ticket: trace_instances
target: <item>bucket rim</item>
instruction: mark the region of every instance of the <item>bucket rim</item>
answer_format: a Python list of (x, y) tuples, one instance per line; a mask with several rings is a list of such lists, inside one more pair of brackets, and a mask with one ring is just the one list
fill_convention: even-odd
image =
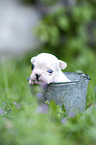
[[(70, 84), (75, 84), (80, 82), (80, 79), (78, 80), (66, 82), (53, 82), (49, 84), (48, 85), (48, 86), (53, 85), (61, 85), (59, 84), (63, 85), (67, 84), (65, 85)], [(71, 73), (78, 74), (85, 78), (85, 79), (90, 80), (91, 80), (91, 79), (88, 74), (84, 73), (70, 72), (64, 72), (64, 74)], [(27, 80), (28, 82), (30, 79), (30, 77), (28, 77)], [(38, 85), (38, 84), (37, 83), (37, 85)]]

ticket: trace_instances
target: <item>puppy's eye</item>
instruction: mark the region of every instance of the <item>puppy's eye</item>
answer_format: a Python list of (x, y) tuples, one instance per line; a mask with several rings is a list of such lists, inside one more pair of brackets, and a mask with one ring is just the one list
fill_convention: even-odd
[(51, 74), (52, 72), (53, 74), (53, 70), (49, 69), (47, 72)]
[(35, 69), (34, 68), (34, 65), (32, 64), (31, 70)]

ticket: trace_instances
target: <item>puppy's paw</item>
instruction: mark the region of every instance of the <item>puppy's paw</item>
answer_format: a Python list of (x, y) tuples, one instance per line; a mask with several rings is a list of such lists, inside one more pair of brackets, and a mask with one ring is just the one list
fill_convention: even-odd
[(29, 80), (29, 84), (32, 85), (34, 84), (33, 81)]

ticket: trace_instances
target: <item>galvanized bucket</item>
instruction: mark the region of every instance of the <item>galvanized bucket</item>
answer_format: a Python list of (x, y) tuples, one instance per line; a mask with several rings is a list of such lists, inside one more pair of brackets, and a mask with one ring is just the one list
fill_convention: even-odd
[[(43, 98), (41, 99), (44, 104), (46, 101), (50, 102), (50, 100), (54, 100), (55, 101), (57, 105), (64, 105), (66, 110), (66, 111), (71, 112), (80, 112), (84, 110), (85, 110), (86, 106), (86, 99), (87, 89), (88, 83), (90, 79), (88, 75), (83, 73), (66, 72), (64, 73), (71, 81), (72, 82), (56, 83), (52, 83), (48, 85), (47, 86), (47, 87), (43, 89)], [(30, 86), (32, 90), (32, 86)]]

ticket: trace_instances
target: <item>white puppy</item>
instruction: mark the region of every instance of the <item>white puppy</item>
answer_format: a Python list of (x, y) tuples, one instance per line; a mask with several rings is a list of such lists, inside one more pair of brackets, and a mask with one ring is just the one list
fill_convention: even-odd
[(32, 68), (32, 72), (30, 77), (29, 84), (48, 84), (52, 82), (70, 82), (70, 81), (64, 74), (61, 70), (61, 69), (65, 69), (67, 66), (67, 64), (63, 61), (57, 59), (54, 55), (47, 53), (42, 53), (38, 55), (32, 58), (31, 57)]

